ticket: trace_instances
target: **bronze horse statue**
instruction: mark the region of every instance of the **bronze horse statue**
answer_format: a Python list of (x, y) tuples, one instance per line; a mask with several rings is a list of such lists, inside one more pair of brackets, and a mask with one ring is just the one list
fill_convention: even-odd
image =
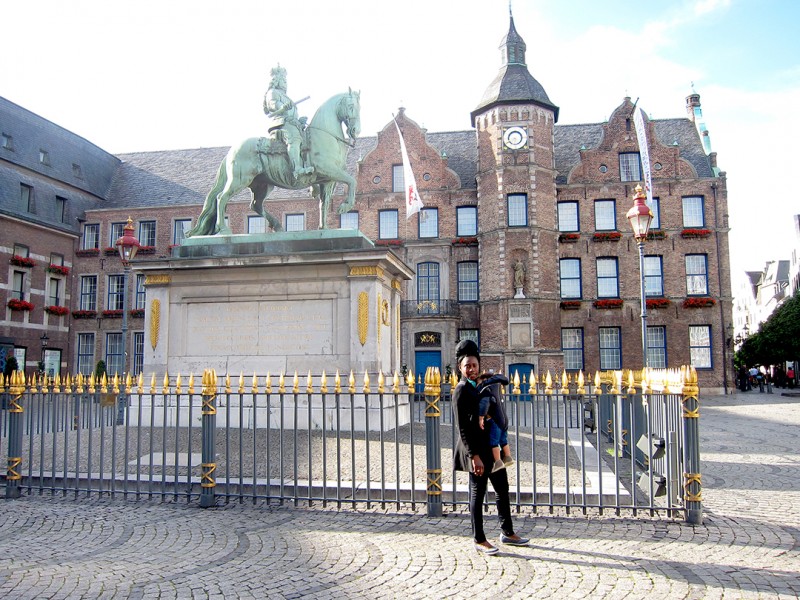
[(225, 223), (225, 211), (229, 199), (248, 186), (253, 194), (250, 209), (265, 218), (273, 230), (281, 231), (281, 222), (265, 210), (264, 201), (275, 187), (295, 190), (311, 187), (313, 196), (319, 199), (320, 213), (320, 229), (327, 228), (327, 217), (334, 188), (339, 181), (348, 187), (347, 197), (338, 210), (340, 214), (348, 213), (355, 204), (356, 181), (346, 170), (347, 147), (352, 147), (360, 131), (360, 93), (350, 91), (333, 96), (318, 109), (307, 128), (309, 162), (314, 168), (314, 172), (294, 178), (283, 142), (267, 138), (250, 138), (231, 148), (219, 168), (214, 185), (207, 195), (196, 225), (186, 233), (187, 237), (205, 235), (231, 235), (231, 230)]

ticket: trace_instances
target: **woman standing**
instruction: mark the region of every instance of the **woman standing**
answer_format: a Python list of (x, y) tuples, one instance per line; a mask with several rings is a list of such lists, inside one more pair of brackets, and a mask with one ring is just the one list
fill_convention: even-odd
[(488, 483), (490, 479), (495, 492), (497, 508), (501, 529), (500, 541), (505, 544), (515, 546), (525, 546), (530, 541), (515, 534), (511, 516), (507, 470), (503, 468), (493, 473), (485, 465), (492, 465), (492, 454), (488, 436), (488, 431), (479, 427), (479, 394), (476, 387), (476, 382), (480, 369), (480, 358), (478, 346), (471, 340), (462, 340), (456, 348), (456, 359), (461, 378), (453, 393), (454, 425), (458, 432), (454, 454), (454, 470), (469, 472), (471, 526), (476, 550), (488, 554), (498, 553), (498, 548), (487, 541), (483, 527), (483, 505)]

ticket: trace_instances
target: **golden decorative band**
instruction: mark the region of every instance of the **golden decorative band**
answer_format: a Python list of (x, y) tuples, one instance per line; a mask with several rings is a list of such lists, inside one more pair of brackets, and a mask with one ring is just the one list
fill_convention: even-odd
[(21, 394), (17, 395), (17, 396), (10, 398), (9, 403), (9, 407), (8, 411), (11, 413), (22, 413), (23, 409), (19, 402), (21, 398)]
[(213, 404), (216, 394), (211, 395), (207, 395), (202, 396), (202, 404), (201, 415), (216, 415), (217, 411), (215, 405)]
[(144, 285), (153, 287), (158, 286), (165, 286), (171, 284), (171, 276), (168, 274), (151, 274), (145, 276), (145, 280)]
[(429, 469), (426, 471), (428, 484), (427, 491), (428, 495), (441, 495), (442, 491), (441, 477), (442, 469)]
[(441, 412), (438, 405), (439, 396), (437, 395), (433, 396), (425, 395), (426, 406), (425, 411), (425, 417), (441, 417)]
[[(688, 396), (684, 396), (682, 400), (683, 408), (683, 414), (684, 418), (699, 418), (699, 411), (700, 405), (699, 401), (696, 397)], [(696, 405), (694, 409), (689, 409), (687, 406), (687, 400), (692, 399), (696, 400)]]
[(352, 277), (382, 277), (385, 271), (380, 267), (376, 266), (352, 266), (349, 275)]
[(13, 481), (20, 480), (21, 476), (17, 469), (22, 463), (22, 457), (8, 457), (7, 477), (5, 478), (9, 481)]
[(206, 488), (211, 488), (216, 486), (215, 481), (212, 475), (216, 468), (216, 463), (202, 463), (201, 466), (202, 471), (201, 480), (201, 487)]
[[(685, 481), (684, 486), (684, 499), (688, 502), (702, 502), (701, 479), (701, 473), (684, 473), (684, 477)], [(696, 494), (691, 492), (688, 488), (693, 484), (697, 484), (698, 490)]]

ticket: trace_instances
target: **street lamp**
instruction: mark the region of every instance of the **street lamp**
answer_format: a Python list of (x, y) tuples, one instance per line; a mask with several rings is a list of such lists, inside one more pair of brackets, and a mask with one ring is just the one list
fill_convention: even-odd
[(42, 351), (41, 355), (42, 373), (44, 373), (46, 367), (45, 363), (46, 349), (48, 344), (49, 338), (46, 332), (40, 337)]
[(643, 362), (643, 367), (647, 369), (647, 322), (644, 254), (644, 246), (653, 217), (652, 212), (645, 202), (646, 196), (641, 186), (637, 185), (635, 189), (634, 204), (626, 216), (630, 223), (638, 246), (639, 254), (640, 280), (641, 315)]
[(127, 222), (123, 229), (123, 234), (116, 242), (116, 246), (123, 264), (124, 277), (123, 278), (123, 313), (122, 317), (123, 365), (123, 374), (128, 372), (127, 331), (128, 333), (128, 283), (130, 271), (130, 261), (133, 260), (140, 246), (138, 239), (133, 234), (134, 228), (132, 220), (129, 216)]

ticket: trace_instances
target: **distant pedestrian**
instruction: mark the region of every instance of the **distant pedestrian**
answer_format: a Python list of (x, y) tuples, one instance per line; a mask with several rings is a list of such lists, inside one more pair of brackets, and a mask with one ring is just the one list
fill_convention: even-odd
[(792, 390), (795, 386), (795, 372), (792, 366), (791, 366), (787, 369), (786, 374), (788, 386)]

